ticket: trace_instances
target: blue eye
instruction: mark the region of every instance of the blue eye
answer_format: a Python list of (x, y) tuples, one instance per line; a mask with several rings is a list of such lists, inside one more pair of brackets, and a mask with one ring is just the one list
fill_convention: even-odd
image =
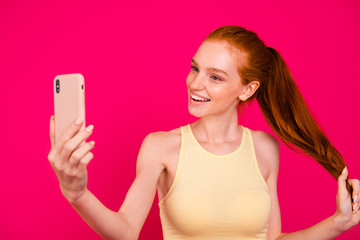
[(191, 66), (191, 69), (197, 72), (198, 70), (198, 68), (194, 66)]
[(212, 75), (211, 77), (212, 79), (217, 81), (221, 81), (223, 79), (221, 79), (216, 76)]

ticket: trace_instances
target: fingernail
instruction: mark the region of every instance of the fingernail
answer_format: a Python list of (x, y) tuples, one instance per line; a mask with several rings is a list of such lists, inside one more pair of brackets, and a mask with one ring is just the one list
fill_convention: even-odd
[(94, 126), (93, 125), (89, 125), (86, 129), (87, 132), (91, 132), (93, 130)]
[(91, 141), (90, 143), (94, 146), (95, 145), (95, 141)]
[(346, 173), (347, 169), (346, 165), (342, 172), (342, 174)]
[(80, 116), (76, 119), (76, 123), (75, 121), (76, 125), (80, 125), (82, 122), (82, 117)]
[(50, 120), (53, 120), (54, 118), (53, 114), (52, 116), (51, 114)]
[(357, 195), (355, 195), (354, 200), (355, 202), (357, 198)]

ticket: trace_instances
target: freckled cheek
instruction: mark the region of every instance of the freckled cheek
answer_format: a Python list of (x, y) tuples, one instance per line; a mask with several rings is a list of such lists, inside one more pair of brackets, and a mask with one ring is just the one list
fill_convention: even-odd
[(186, 85), (189, 87), (193, 79), (194, 78), (190, 75), (192, 74), (188, 74), (188, 76), (186, 78)]
[(222, 102), (222, 103), (226, 102), (230, 102), (237, 98), (236, 92), (232, 91), (232, 89), (221, 89), (215, 88), (209, 89), (208, 87), (208, 92), (210, 96), (214, 101), (218, 102)]
[(186, 85), (189, 86), (190, 84), (190, 77), (188, 75), (186, 78)]

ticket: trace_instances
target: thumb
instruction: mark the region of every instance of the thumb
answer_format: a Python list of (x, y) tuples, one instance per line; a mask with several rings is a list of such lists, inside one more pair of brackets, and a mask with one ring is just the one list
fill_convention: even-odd
[(346, 188), (346, 180), (348, 176), (348, 171), (346, 166), (345, 166), (341, 174), (338, 178), (338, 187), (339, 191), (347, 191)]

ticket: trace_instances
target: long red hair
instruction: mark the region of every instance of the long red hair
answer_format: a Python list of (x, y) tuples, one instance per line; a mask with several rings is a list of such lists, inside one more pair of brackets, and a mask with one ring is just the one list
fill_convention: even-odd
[[(233, 25), (227, 25), (216, 29), (209, 34), (204, 40), (210, 40), (225, 41), (238, 53), (238, 72), (244, 85), (254, 81), (259, 81), (260, 85), (256, 92), (246, 101), (252, 101), (255, 97), (266, 120), (274, 132), (279, 138), (283, 142), (291, 149), (296, 152), (290, 145), (295, 146), (306, 153), (299, 153), (311, 156), (322, 166), (336, 179), (340, 176), (346, 164), (343, 158), (337, 149), (331, 144), (329, 140), (313, 117), (292, 76), (286, 63), (277, 50), (271, 47), (266, 46), (262, 40), (260, 40), (256, 33), (239, 26)], [(352, 188), (347, 178), (346, 185), (352, 199)], [(240, 108), (242, 111), (244, 102), (240, 102)]]

